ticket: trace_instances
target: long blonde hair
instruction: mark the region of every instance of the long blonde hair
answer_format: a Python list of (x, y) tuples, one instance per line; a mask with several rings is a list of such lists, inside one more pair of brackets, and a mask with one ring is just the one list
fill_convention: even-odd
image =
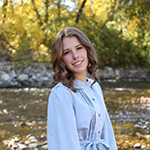
[(91, 76), (94, 80), (95, 81), (91, 84), (93, 85), (96, 81), (100, 81), (99, 80), (95, 73), (97, 68), (97, 58), (95, 50), (93, 46), (90, 41), (84, 33), (78, 29), (74, 27), (67, 27), (67, 28), (58, 32), (53, 43), (51, 54), (51, 63), (53, 68), (54, 74), (54, 76), (53, 77), (56, 82), (62, 82), (62, 83), (73, 91), (76, 92), (76, 90), (74, 86), (74, 76), (72, 72), (67, 68), (66, 69), (65, 65), (62, 60), (63, 50), (63, 44), (62, 42), (64, 37), (71, 37), (73, 36), (77, 38), (80, 43), (84, 46), (87, 51), (88, 61), (89, 59), (89, 64), (87, 68), (87, 71)]

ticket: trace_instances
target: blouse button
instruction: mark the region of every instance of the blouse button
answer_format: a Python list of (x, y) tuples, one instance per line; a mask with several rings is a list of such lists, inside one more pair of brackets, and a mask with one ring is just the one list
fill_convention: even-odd
[(93, 101), (96, 99), (92, 98)]
[(100, 134), (100, 131), (98, 131), (98, 134)]
[(98, 117), (102, 116), (100, 115), (102, 114), (98, 114)]

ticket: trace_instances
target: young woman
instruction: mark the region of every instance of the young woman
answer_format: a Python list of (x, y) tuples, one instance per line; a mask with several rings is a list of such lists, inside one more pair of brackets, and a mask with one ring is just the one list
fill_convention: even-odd
[[(73, 27), (69, 27), (64, 30), (62, 30), (57, 34), (53, 44), (51, 56), (51, 62), (53, 67), (54, 75), (54, 80), (58, 82), (56, 86), (52, 88), (49, 98), (47, 118), (47, 130), (48, 150), (117, 150), (117, 148), (113, 130), (111, 122), (105, 105), (101, 88), (98, 83), (98, 79), (95, 73), (97, 66), (97, 59), (95, 51), (91, 43), (84, 33), (78, 29)], [(93, 79), (87, 78), (88, 73)]]

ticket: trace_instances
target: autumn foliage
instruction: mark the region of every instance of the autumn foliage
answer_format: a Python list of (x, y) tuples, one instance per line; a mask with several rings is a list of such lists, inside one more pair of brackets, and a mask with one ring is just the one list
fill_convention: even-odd
[(150, 0), (92, 0), (70, 0), (66, 1), (62, 0), (3, 0), (0, 4), (0, 58), (13, 61), (23, 62), (27, 65), (33, 61), (50, 62), (50, 54), (52, 43), (57, 32), (61, 29), (63, 29), (68, 26), (75, 26), (82, 30), (89, 38), (92, 42), (96, 50), (99, 60), (99, 66), (102, 67), (107, 65), (113, 67), (120, 67), (127, 68), (134, 63), (135, 66), (146, 67), (150, 66), (150, 8), (149, 10)]

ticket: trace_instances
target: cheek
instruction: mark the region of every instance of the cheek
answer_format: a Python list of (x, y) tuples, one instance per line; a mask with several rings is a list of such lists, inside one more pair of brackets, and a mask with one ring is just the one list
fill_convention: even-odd
[(70, 59), (67, 57), (63, 57), (63, 59), (62, 59), (65, 65), (68, 66), (69, 62), (70, 64)]
[(88, 64), (89, 62), (89, 58), (88, 60), (87, 51), (85, 54), (85, 57), (87, 61)]

